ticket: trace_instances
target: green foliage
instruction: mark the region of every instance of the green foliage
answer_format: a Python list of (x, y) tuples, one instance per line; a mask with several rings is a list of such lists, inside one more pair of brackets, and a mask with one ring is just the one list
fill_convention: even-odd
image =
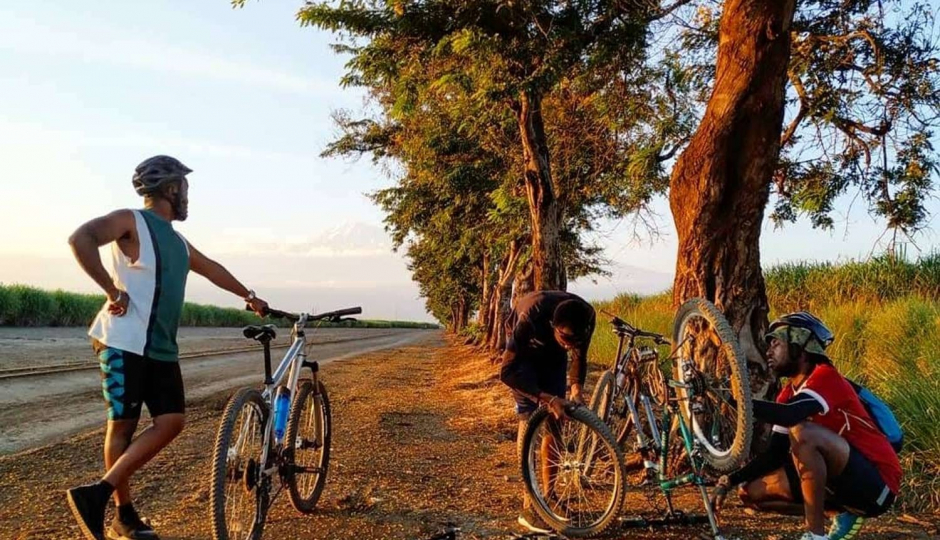
[[(787, 109), (781, 141), (782, 151), (773, 187), (777, 197), (771, 217), (779, 226), (805, 215), (816, 228), (832, 228), (835, 199), (854, 192), (867, 200), (871, 214), (884, 220), (896, 235), (912, 235), (926, 225), (928, 217), (923, 203), (936, 187), (937, 156), (929, 141), (940, 122), (940, 73), (937, 56), (940, 51), (940, 35), (937, 31), (935, 7), (923, 0), (846, 1), (812, 0), (798, 3), (791, 33), (791, 57), (788, 72)], [(681, 38), (678, 49), (703, 102), (713, 81), (721, 2), (702, 0), (691, 3), (677, 20)]]
[[(86, 326), (90, 324), (107, 299), (102, 295), (80, 294), (60, 290), (50, 291), (23, 285), (0, 285), (0, 326)], [(238, 309), (186, 303), (181, 316), (181, 326), (236, 327), (259, 323), (260, 319), (252, 313)], [(439, 328), (434, 324), (403, 321), (361, 320), (338, 323), (322, 323), (322, 327), (395, 328)]]
[(5, 324), (11, 324), (26, 326), (45, 326), (51, 324), (54, 320), (59, 308), (59, 299), (53, 294), (49, 294), (37, 288), (22, 285), (2, 286), (3, 292), (0, 296), (0, 320)]
[(430, 312), (453, 327), (466, 322), (467, 314), (479, 309), (483, 285), (493, 280), (511, 242), (530, 242), (532, 204), (523, 185), (524, 158), (518, 113), (522, 95), (535, 102), (546, 132), (553, 196), (564, 211), (559, 243), (569, 279), (603, 272), (601, 250), (583, 240), (596, 218), (643, 210), (654, 195), (664, 192), (669, 181), (663, 166), (692, 129), (692, 102), (682, 99), (688, 81), (675, 57), (648, 62), (643, 52), (651, 14), (645, 4), (604, 4), (543, 1), (517, 4), (438, 0), (421, 2), (376, 2), (310, 3), (297, 15), (302, 23), (335, 32), (345, 41), (334, 49), (351, 56), (343, 83), (366, 87), (378, 108), (379, 116), (355, 121), (347, 111), (335, 116), (343, 135), (328, 147), (324, 155), (355, 156), (370, 154), (375, 161), (388, 160), (398, 184), (372, 195), (386, 213), (386, 225), (397, 247), (404, 247)]
[(770, 304), (783, 312), (814, 308), (831, 303), (843, 304), (884, 302), (909, 296), (925, 298), (940, 298), (940, 252), (933, 252), (912, 263), (900, 258), (884, 256), (863, 262), (850, 262), (842, 264), (804, 262), (783, 264), (765, 271), (767, 293)]

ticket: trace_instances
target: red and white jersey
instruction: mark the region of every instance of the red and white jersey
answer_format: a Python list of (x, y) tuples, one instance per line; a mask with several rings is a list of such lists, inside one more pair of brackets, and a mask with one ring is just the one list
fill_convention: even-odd
[[(863, 455), (876, 467), (885, 483), (892, 492), (898, 494), (902, 475), (898, 457), (885, 436), (878, 428), (859, 399), (853, 387), (834, 367), (828, 364), (819, 364), (798, 388), (789, 383), (782, 389), (777, 398), (777, 403), (788, 403), (796, 396), (810, 396), (821, 404), (823, 411), (810, 417), (809, 421), (829, 429), (845, 438), (849, 444)], [(787, 428), (780, 426), (774, 426), (774, 431), (788, 433)]]

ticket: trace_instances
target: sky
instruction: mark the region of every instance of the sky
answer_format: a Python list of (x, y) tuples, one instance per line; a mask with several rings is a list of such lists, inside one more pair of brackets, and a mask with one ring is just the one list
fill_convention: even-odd
[[(0, 201), (0, 281), (87, 292), (97, 288), (72, 260), (66, 239), (81, 222), (116, 209), (142, 205), (129, 182), (136, 164), (155, 154), (174, 155), (190, 167), (190, 218), (176, 226), (194, 246), (219, 261), (276, 308), (319, 311), (362, 304), (365, 318), (430, 320), (402, 255), (393, 252), (382, 223), (382, 214), (365, 195), (394, 183), (387, 173), (367, 160), (349, 161), (318, 156), (337, 133), (330, 116), (339, 109), (361, 110), (365, 102), (363, 91), (339, 87), (346, 60), (328, 48), (335, 36), (312, 28), (301, 28), (294, 18), (301, 0), (261, 0), (233, 10), (226, 0), (129, 2), (114, 0), (87, 2), (9, 0), (0, 4)], [(654, 203), (662, 235), (634, 241), (632, 222), (602, 222), (590, 239), (605, 247), (612, 276), (572, 283), (570, 290), (594, 300), (625, 292), (653, 293), (670, 287), (675, 264), (676, 239), (666, 201)], [(765, 265), (797, 260), (843, 261), (879, 252), (883, 225), (868, 217), (864, 202), (845, 199), (837, 206), (835, 231), (816, 231), (804, 221), (778, 230), (766, 222), (762, 239), (762, 260)], [(194, 275), (187, 289), (187, 300), (237, 307), (240, 300)], [(917, 247), (928, 251), (939, 243), (936, 218), (917, 240)], [(936, 216), (940, 203), (932, 199), (927, 207)]]

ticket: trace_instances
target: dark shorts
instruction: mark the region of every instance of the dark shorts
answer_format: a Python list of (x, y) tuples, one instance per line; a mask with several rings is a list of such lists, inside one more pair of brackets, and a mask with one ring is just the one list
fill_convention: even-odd
[(184, 387), (178, 362), (159, 361), (122, 350), (106, 347), (98, 348), (98, 356), (101, 372), (103, 395), (108, 407), (108, 420), (139, 419), (142, 405), (146, 404), (151, 417), (175, 413), (185, 413)]
[[(535, 383), (541, 391), (561, 398), (565, 398), (567, 387), (567, 368), (566, 363), (546, 363), (544, 364), (536, 364), (537, 368), (535, 371)], [(527, 415), (533, 413), (539, 405), (517, 391), (513, 390), (512, 393), (516, 404), (515, 409), (516, 413), (520, 415)]]
[[(847, 465), (840, 475), (828, 478), (826, 489), (826, 506), (836, 508), (867, 517), (876, 517), (886, 512), (893, 504), (895, 496), (886, 485), (876, 467), (862, 454), (851, 446)], [(803, 502), (799, 475), (792, 460), (788, 460), (784, 468), (787, 475), (791, 492), (796, 502)]]

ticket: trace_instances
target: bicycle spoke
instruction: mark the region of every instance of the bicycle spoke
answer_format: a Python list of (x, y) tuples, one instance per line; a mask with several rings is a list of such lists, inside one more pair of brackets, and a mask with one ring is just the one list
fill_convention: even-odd
[(569, 418), (562, 421), (546, 418), (530, 441), (526, 461), (535, 498), (542, 501), (541, 507), (555, 517), (557, 521), (578, 529), (593, 526), (608, 513), (616, 496), (619, 462), (607, 441), (586, 424)]
[[(226, 527), (231, 539), (247, 538), (254, 522), (254, 510), (258, 505), (249, 504), (258, 491), (258, 478), (249, 478), (249, 474), (256, 474), (257, 466), (253, 472), (249, 467), (252, 457), (257, 458), (261, 455), (260, 413), (249, 403), (238, 415), (233, 431), (235, 435), (233, 443), (226, 452), (226, 462), (224, 511)], [(250, 482), (256, 483), (250, 493), (247, 487)]]

